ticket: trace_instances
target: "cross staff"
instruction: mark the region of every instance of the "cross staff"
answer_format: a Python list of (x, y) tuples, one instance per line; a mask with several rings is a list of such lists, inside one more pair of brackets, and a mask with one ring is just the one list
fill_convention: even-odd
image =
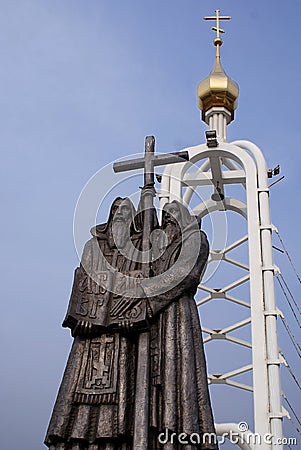
[[(145, 140), (145, 153), (144, 157), (120, 162), (113, 163), (113, 170), (116, 172), (121, 172), (133, 170), (140, 168), (144, 168), (144, 194), (142, 198), (142, 210), (144, 211), (143, 232), (142, 243), (143, 261), (146, 262), (150, 246), (150, 242), (149, 238), (153, 227), (153, 217), (154, 175), (154, 167), (159, 166), (177, 163), (189, 160), (188, 152), (186, 151), (172, 153), (159, 155), (155, 155), (154, 151), (155, 143), (155, 138), (152, 136), (147, 136)], [(149, 273), (150, 269), (149, 265), (145, 264), (143, 266), (143, 273), (145, 277), (149, 277)]]
[(225, 33), (225, 31), (224, 30), (220, 28), (219, 23), (220, 20), (231, 20), (231, 17), (229, 16), (219, 16), (220, 10), (217, 9), (215, 12), (216, 12), (216, 15), (214, 16), (208, 16), (204, 17), (204, 20), (215, 20), (216, 22), (216, 27), (212, 27), (210, 28), (214, 31), (216, 31), (216, 39), (220, 40), (220, 33)]
[[(144, 215), (143, 226), (142, 247), (143, 255), (147, 255), (150, 248), (150, 236), (153, 226), (153, 208), (154, 186), (154, 167), (157, 166), (171, 164), (184, 161), (189, 159), (188, 152), (182, 152), (159, 155), (154, 155), (155, 138), (152, 136), (147, 136), (145, 140), (145, 157), (126, 161), (114, 163), (113, 168), (115, 172), (120, 172), (142, 168), (144, 169), (144, 194), (142, 197)], [(150, 347), (150, 333), (147, 331), (139, 334), (138, 350), (135, 399), (134, 426), (133, 450), (149, 450), (149, 422), (150, 370), (150, 357), (149, 353)], [(143, 272), (144, 276), (149, 277), (150, 273), (150, 268), (149, 264), (143, 264)]]

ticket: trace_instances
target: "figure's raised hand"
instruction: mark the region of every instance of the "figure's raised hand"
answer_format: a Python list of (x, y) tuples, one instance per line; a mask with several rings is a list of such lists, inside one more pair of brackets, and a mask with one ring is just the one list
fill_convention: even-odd
[(125, 295), (117, 299), (116, 303), (115, 303), (111, 309), (110, 313), (112, 317), (120, 317), (124, 316), (124, 314), (137, 304), (141, 299), (145, 297), (145, 294), (140, 284), (133, 289), (128, 290)]
[(121, 297), (121, 298), (117, 300), (117, 301), (111, 310), (111, 316), (114, 317), (122, 317), (128, 310), (132, 308), (136, 302), (140, 300), (139, 299), (131, 297)]

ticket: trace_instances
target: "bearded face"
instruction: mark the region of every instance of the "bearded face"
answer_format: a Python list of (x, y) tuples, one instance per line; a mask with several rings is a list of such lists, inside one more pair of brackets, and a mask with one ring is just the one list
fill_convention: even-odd
[(163, 211), (164, 213), (163, 217), (162, 228), (167, 237), (168, 245), (174, 240), (180, 236), (181, 228), (180, 230), (181, 217), (181, 213), (179, 209), (176, 204), (171, 203), (166, 205), (165, 206)]
[(112, 211), (113, 216), (112, 221), (110, 232), (111, 243), (120, 249), (123, 249), (130, 240), (130, 227), (132, 220), (132, 210), (130, 205), (127, 200), (121, 200), (116, 202), (113, 206)]

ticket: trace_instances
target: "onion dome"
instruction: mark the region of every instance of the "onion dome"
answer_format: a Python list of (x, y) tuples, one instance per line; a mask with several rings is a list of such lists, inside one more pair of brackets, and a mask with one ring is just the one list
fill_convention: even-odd
[(237, 102), (239, 93), (239, 89), (238, 84), (227, 75), (223, 69), (220, 59), (220, 47), (222, 44), (222, 39), (218, 37), (214, 39), (214, 44), (216, 47), (216, 54), (214, 66), (209, 76), (199, 83), (197, 91), (198, 95), (198, 106), (202, 113), (202, 120), (205, 120), (206, 113), (213, 107), (219, 107), (226, 108), (229, 112), (231, 116), (231, 122), (234, 118), (234, 112), (237, 106)]

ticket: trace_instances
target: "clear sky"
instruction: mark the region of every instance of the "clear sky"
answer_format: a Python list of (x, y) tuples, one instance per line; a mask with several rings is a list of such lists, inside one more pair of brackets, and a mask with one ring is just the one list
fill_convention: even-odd
[[(74, 269), (79, 262), (73, 240), (73, 216), (77, 200), (84, 185), (97, 170), (117, 159), (143, 150), (145, 135), (156, 135), (158, 152), (174, 151), (203, 142), (206, 126), (200, 122), (196, 101), (196, 86), (211, 70), (214, 57), (210, 24), (202, 20), (203, 15), (212, 15), (217, 8), (234, 19), (222, 25), (226, 32), (221, 52), (224, 69), (240, 86), (239, 104), (235, 120), (229, 127), (228, 140), (247, 139), (260, 145), (270, 167), (280, 164), (285, 179), (273, 187), (271, 193), (272, 221), (278, 228), (297, 267), (300, 260), (301, 242), (299, 238), (300, 146), (300, 54), (299, 50), (301, 5), (299, 1), (184, 0), (121, 1), (97, 0), (0, 0), (0, 125), (2, 218), (1, 223), (2, 253), (2, 297), (1, 346), (0, 442), (3, 450), (42, 449), (44, 436), (71, 342), (68, 331), (60, 327), (67, 306)], [(229, 394), (219, 394), (218, 410), (214, 411), (218, 421), (238, 421), (251, 414), (251, 404), (244, 403), (232, 414)], [(300, 288), (284, 256), (277, 253), (277, 264), (281, 266), (295, 296)], [(285, 334), (280, 330), (281, 345), (295, 370), (300, 364)], [(283, 384), (297, 406), (297, 388), (285, 376)], [(300, 330), (295, 326), (288, 310), (288, 318), (296, 335)], [(291, 436), (293, 430), (287, 422), (286, 433)], [(279, 294), (280, 307), (285, 304)]]

